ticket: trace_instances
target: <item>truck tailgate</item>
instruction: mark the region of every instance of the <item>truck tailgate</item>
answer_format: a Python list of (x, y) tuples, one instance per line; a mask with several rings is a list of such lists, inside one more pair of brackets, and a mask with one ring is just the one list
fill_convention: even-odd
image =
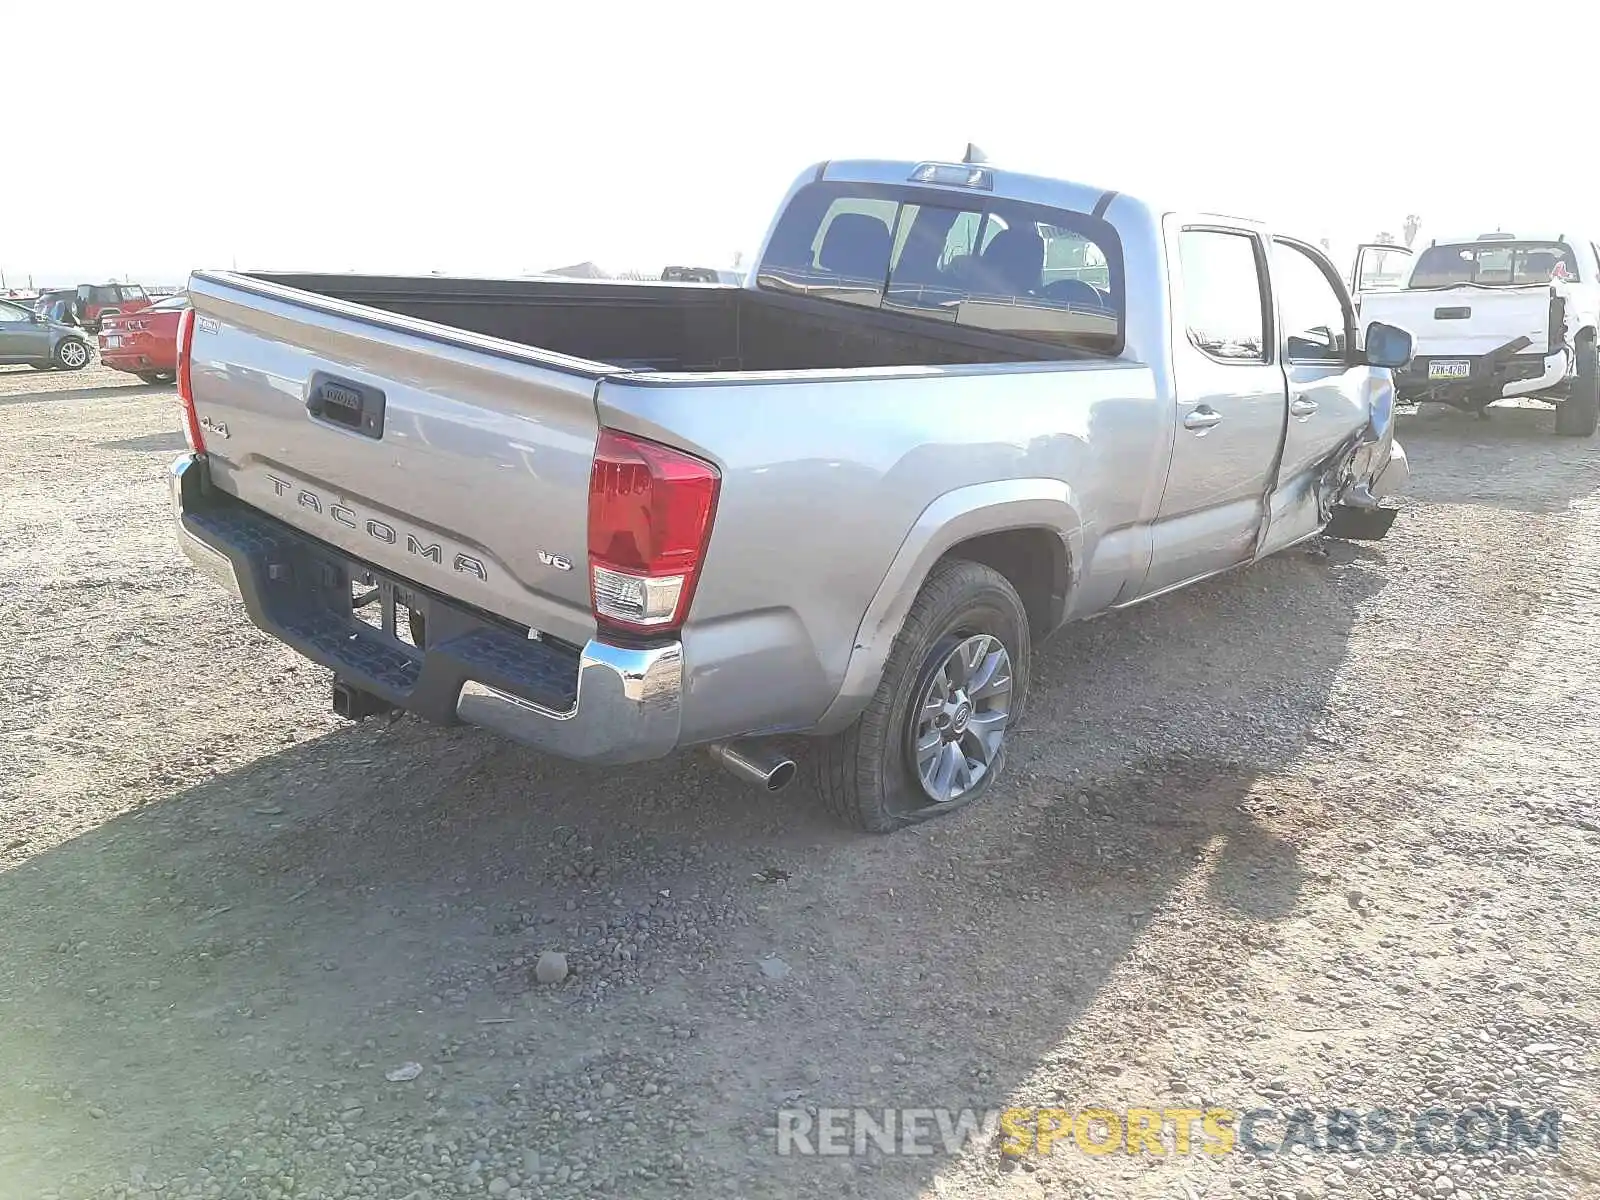
[(588, 485), (598, 429), (594, 393), (603, 366), (236, 275), (197, 273), (189, 281), (196, 322), (192, 346), (192, 388), (214, 485), (274, 517), (406, 580), (578, 645), (593, 635), (587, 560)]
[(1417, 355), (1428, 357), (1452, 356), (1471, 357), (1486, 355), (1522, 335), (1529, 338), (1528, 354), (1547, 349), (1552, 295), (1549, 284), (1519, 288), (1460, 288), (1370, 293), (1362, 297), (1361, 316), (1363, 324), (1377, 320), (1409, 330), (1415, 339)]

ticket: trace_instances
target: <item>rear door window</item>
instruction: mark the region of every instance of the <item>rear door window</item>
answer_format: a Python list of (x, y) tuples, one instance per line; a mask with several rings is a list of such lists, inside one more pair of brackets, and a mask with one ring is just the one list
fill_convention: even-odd
[(1268, 361), (1265, 335), (1267, 306), (1257, 239), (1246, 232), (1206, 229), (1184, 229), (1180, 236), (1183, 304), (1189, 339), (1208, 356), (1222, 361), (1243, 363)]
[(1110, 224), (1086, 214), (953, 191), (818, 182), (799, 191), (780, 221), (756, 278), (758, 286), (884, 309), (934, 321), (989, 330), (1069, 348), (1115, 353), (1121, 350), (1124, 315), (1120, 245)]

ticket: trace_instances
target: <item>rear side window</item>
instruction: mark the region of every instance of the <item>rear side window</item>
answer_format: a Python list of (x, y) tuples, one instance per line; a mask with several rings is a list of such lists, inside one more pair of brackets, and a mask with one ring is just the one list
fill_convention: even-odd
[(1202, 229), (1188, 229), (1179, 234), (1183, 283), (1183, 307), (1190, 340), (1210, 357), (1232, 362), (1266, 362), (1266, 306), (1256, 239), (1250, 234)]
[(1069, 348), (1116, 353), (1122, 346), (1124, 305), (1120, 244), (1110, 224), (1085, 214), (983, 196), (839, 183), (817, 183), (799, 191), (780, 221), (757, 275), (758, 286), (892, 311), (949, 324), (986, 329)]

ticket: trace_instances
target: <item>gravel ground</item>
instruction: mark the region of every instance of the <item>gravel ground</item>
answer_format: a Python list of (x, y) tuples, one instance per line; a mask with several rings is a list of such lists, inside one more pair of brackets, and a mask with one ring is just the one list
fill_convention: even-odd
[[(1600, 605), (1600, 446), (1552, 437), (1547, 413), (1507, 411), (1487, 425), (1449, 415), (1405, 422), (1416, 490), (1388, 541), (1374, 547), (1325, 541), (1197, 589), (1069, 630), (1043, 650), (1032, 713), (1004, 785), (979, 809), (882, 840), (837, 831), (802, 784), (772, 799), (743, 788), (697, 756), (607, 773), (538, 758), (477, 732), (396, 720), (344, 726), (328, 714), (327, 676), (247, 626), (236, 603), (185, 568), (166, 529), (163, 471), (180, 445), (172, 393), (80, 375), (0, 374), (0, 869), (0, 1196), (11, 1197), (784, 1197), (1438, 1197), (1442, 1200), (1600, 1196), (1595, 1023), (1600, 1010), (1600, 952), (1589, 938), (1600, 881), (1599, 687), (1592, 644)], [(982, 1137), (961, 1154), (780, 1157), (772, 1131), (780, 1106), (1062, 1106), (1456, 1110), (1478, 1102), (1563, 1112), (1559, 1149), (1353, 1153), (1090, 1155), (1072, 1146), (1016, 1160)]]

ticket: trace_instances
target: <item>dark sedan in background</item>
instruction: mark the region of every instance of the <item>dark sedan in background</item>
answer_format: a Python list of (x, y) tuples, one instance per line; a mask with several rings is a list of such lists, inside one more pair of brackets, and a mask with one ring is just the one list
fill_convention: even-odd
[(88, 365), (92, 358), (91, 347), (83, 331), (75, 326), (52, 320), (44, 314), (10, 302), (0, 301), (0, 364), (26, 364), (41, 370), (57, 369), (78, 370)]

